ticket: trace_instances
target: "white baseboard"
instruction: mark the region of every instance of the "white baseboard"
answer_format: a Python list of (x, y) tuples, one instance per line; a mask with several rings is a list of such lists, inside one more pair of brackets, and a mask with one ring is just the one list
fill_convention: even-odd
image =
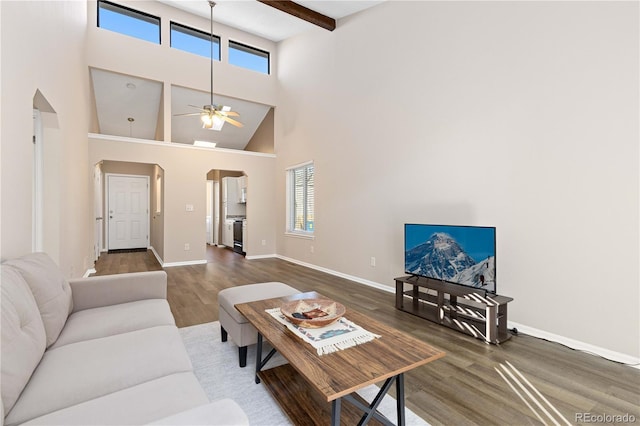
[(640, 369), (640, 358), (610, 350), (573, 339), (524, 325), (516, 322), (508, 321), (508, 329), (517, 328), (519, 333), (521, 333), (561, 344), (573, 349), (594, 354), (613, 361), (625, 364), (636, 369)]
[(277, 258), (296, 264), (333, 275), (363, 284), (381, 290), (392, 293), (395, 293), (395, 287), (392, 287), (358, 277), (346, 274), (326, 268), (304, 262), (294, 259), (279, 255), (276, 255)]
[(201, 264), (206, 264), (208, 260), (204, 259), (201, 259), (203, 260), (186, 261), (178, 262), (171, 262), (163, 263), (162, 266), (163, 268), (179, 266), (185, 266)]
[(168, 267), (181, 266), (187, 266), (192, 265), (203, 264), (208, 263), (206, 259), (190, 261), (174, 262), (167, 262), (165, 263), (153, 247), (153, 246), (148, 247), (152, 252), (160, 264), (164, 268)]
[[(544, 339), (562, 344), (573, 349), (594, 354), (613, 361), (622, 363), (634, 368), (640, 369), (640, 359), (629, 355), (620, 353), (565, 337), (533, 328), (516, 322), (508, 321), (508, 328), (517, 328), (519, 332), (535, 337)], [(328, 269), (294, 259), (279, 255), (275, 255), (278, 258), (296, 264), (353, 281), (391, 293), (395, 293), (395, 287), (388, 286), (368, 280)]]
[(274, 258), (278, 257), (277, 255), (273, 254), (268, 254), (266, 255), (250, 255), (252, 256), (247, 255), (246, 254), (245, 259), (250, 260), (261, 259), (270, 258)]
[(97, 272), (95, 268), (90, 268), (84, 273), (83, 278), (87, 278), (88, 277), (92, 274), (95, 274)]
[(153, 246), (149, 246), (149, 248), (152, 252), (162, 267), (164, 267), (164, 263), (162, 259), (156, 251)]

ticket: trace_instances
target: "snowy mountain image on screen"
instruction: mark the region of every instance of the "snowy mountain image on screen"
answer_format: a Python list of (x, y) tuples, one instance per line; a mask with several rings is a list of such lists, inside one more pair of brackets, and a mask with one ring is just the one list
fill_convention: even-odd
[(407, 251), (406, 256), (407, 272), (423, 276), (427, 276), (480, 288), (484, 284), (495, 281), (495, 262), (493, 256), (477, 262), (465, 252), (461, 245), (447, 233), (434, 233), (427, 241)]

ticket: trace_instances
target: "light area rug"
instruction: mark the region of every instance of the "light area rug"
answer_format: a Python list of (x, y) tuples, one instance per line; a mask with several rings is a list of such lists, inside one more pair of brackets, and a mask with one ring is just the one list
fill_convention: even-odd
[[(194, 368), (195, 374), (211, 401), (223, 398), (231, 398), (239, 404), (248, 416), (251, 426), (289, 426), (293, 424), (284, 413), (263, 384), (255, 384), (254, 380), (255, 344), (248, 348), (247, 366), (243, 368), (238, 367), (238, 348), (230, 339), (226, 342), (221, 342), (219, 321), (179, 329)], [(396, 422), (395, 399), (387, 394), (378, 410), (394, 423)], [(406, 426), (420, 426), (429, 424), (410, 410), (405, 408)], [(371, 385), (358, 392), (367, 401), (372, 401), (379, 389), (376, 385)], [(272, 367), (287, 362), (277, 354), (267, 366)]]

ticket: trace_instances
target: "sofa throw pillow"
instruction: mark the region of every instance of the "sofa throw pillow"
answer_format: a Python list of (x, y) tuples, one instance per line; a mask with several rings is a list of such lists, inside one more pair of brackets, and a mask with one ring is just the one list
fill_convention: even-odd
[(16, 268), (24, 278), (34, 296), (43, 321), (46, 333), (46, 346), (48, 347), (56, 341), (73, 307), (71, 289), (68, 282), (53, 260), (46, 253), (32, 253), (16, 259), (5, 262), (5, 264)]
[(12, 408), (38, 365), (45, 351), (46, 337), (44, 326), (35, 300), (28, 285), (18, 271), (3, 264), (1, 268), (1, 338), (0, 342), (1, 352), (1, 374), (0, 378), (1, 388), (2, 406), (4, 413), (8, 413)]

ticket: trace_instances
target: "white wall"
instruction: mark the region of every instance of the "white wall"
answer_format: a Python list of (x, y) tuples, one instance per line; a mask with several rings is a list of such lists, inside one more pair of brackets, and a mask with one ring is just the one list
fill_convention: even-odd
[[(634, 357), (640, 357), (638, 97), (638, 2), (412, 2), (392, 1), (340, 21), (334, 33), (309, 33), (280, 43), (278, 53), (279, 87), (276, 120), (278, 254), (389, 286), (403, 271), (403, 224), (407, 222), (497, 226), (498, 292), (516, 298), (510, 306), (510, 319), (530, 327)], [(316, 232), (314, 241), (285, 236), (285, 167), (309, 160), (315, 161)], [(376, 257), (377, 267), (370, 267), (371, 256)]]
[[(0, 5), (1, 13), (1, 47), (2, 65), (1, 84), (2, 118), (1, 139), (1, 186), (2, 205), (1, 250), (3, 259), (15, 257), (32, 251), (32, 185), (33, 175), (32, 112), (34, 95), (38, 89), (54, 109), (57, 117), (58, 129), (45, 131), (45, 144), (52, 143), (58, 145), (45, 147), (45, 153), (54, 151), (60, 160), (55, 175), (62, 189), (54, 211), (45, 211), (45, 227), (52, 217), (59, 219), (57, 231), (61, 237), (53, 249), (64, 273), (69, 276), (80, 276), (93, 262), (92, 236), (93, 215), (91, 199), (89, 195), (90, 174), (87, 168), (88, 82), (85, 58), (85, 35), (87, 14), (85, 2), (1, 1)], [(51, 246), (51, 229), (45, 229), (45, 242)]]

